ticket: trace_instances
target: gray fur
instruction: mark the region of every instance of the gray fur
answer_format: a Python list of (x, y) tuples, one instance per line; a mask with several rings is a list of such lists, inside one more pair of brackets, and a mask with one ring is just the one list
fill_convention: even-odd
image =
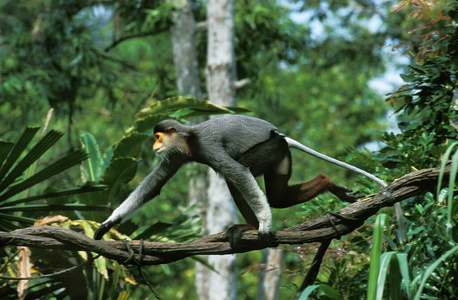
[[(238, 190), (253, 211), (259, 223), (259, 232), (262, 237), (271, 233), (272, 218), (269, 204), (266, 197), (258, 185), (251, 171), (246, 165), (255, 164), (265, 165), (274, 163), (278, 164), (285, 160), (277, 147), (272, 150), (280, 153), (275, 159), (268, 151), (262, 158), (255, 154), (250, 156), (254, 159), (245, 165), (238, 162), (249, 150), (258, 145), (269, 140), (273, 133), (281, 141), (286, 141), (288, 145), (284, 144), (284, 148), (289, 154), (288, 147), (293, 147), (326, 160), (367, 176), (368, 173), (354, 167), (320, 154), (291, 139), (279, 135), (276, 127), (266, 121), (252, 117), (235, 115), (228, 115), (203, 122), (194, 126), (185, 126), (174, 120), (161, 121), (155, 128), (155, 132), (167, 132), (168, 128), (173, 128), (186, 139), (190, 150), (191, 158), (184, 153), (172, 150), (164, 153), (162, 161), (140, 184), (100, 227), (96, 232), (94, 238), (99, 239), (114, 225), (125, 220), (144, 204), (159, 194), (162, 187), (177, 171), (183, 164), (192, 161), (208, 165), (223, 176), (227, 182)], [(289, 166), (287, 165), (280, 170), (282, 173), (289, 172)], [(369, 174), (371, 179), (383, 183), (377, 178)], [(290, 156), (286, 162), (290, 164)]]

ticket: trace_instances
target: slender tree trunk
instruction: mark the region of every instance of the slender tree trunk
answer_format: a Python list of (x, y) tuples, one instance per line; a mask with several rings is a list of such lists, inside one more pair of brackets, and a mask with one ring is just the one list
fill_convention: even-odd
[(280, 248), (270, 248), (262, 250), (262, 263), (266, 264), (265, 268), (260, 274), (259, 279), (258, 292), (257, 290), (256, 300), (276, 300), (280, 299), (280, 291), (282, 268), (284, 264), (284, 250)]
[[(196, 25), (189, 0), (167, 0), (175, 4), (176, 8), (173, 16), (174, 24), (172, 31), (174, 61), (177, 77), (177, 87), (179, 95), (189, 95), (197, 98), (201, 98), (201, 94), (197, 55), (195, 43)], [(198, 168), (197, 171), (189, 172), (189, 205), (195, 205), (198, 213), (202, 221), (202, 235), (208, 235), (208, 231), (206, 228), (206, 221), (208, 201), (207, 194), (208, 183), (207, 178), (207, 172)], [(205, 266), (197, 262), (196, 265), (196, 289), (201, 299), (208, 299), (208, 290), (210, 274), (209, 269)], [(202, 122), (205, 118), (195, 118), (194, 123)]]
[[(207, 8), (208, 36), (208, 61), (206, 71), (207, 89), (210, 102), (221, 105), (236, 105), (234, 86), (235, 76), (234, 37), (234, 0), (209, 0)], [(235, 206), (224, 180), (212, 170), (210, 170), (208, 196), (209, 200), (207, 219), (207, 228), (209, 233), (215, 233), (225, 229), (237, 222), (237, 215)], [(205, 300), (220, 299), (230, 300), (237, 299), (236, 278), (236, 255), (227, 255), (225, 256), (213, 256), (209, 258), (209, 262), (219, 273), (212, 272), (208, 282), (208, 294), (200, 298)]]
[(198, 65), (195, 42), (196, 25), (189, 0), (167, 0), (170, 2), (175, 4), (176, 8), (173, 16), (174, 24), (172, 28), (173, 46), (174, 61), (177, 77), (177, 83), (178, 93), (181, 95), (190, 95), (199, 98), (201, 97), (200, 83)]

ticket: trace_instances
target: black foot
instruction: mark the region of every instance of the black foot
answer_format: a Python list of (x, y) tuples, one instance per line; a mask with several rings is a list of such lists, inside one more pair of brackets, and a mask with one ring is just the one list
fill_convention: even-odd
[(275, 232), (271, 231), (270, 231), (266, 233), (259, 232), (259, 240), (263, 247), (277, 247), (279, 243), (276, 240), (275, 236)]
[[(256, 230), (255, 226), (248, 224), (238, 224), (231, 227), (226, 231), (226, 235), (231, 247), (231, 248), (235, 249), (240, 248), (248, 244), (242, 241), (241, 237), (244, 232), (248, 230)], [(260, 245), (264, 248), (265, 247), (275, 247), (279, 245), (276, 241), (274, 232), (269, 232), (265, 233), (259, 232), (258, 236)]]
[(335, 186), (331, 192), (335, 195), (341, 200), (345, 202), (349, 202), (352, 203), (357, 202), (357, 200), (362, 198), (365, 195), (361, 195), (360, 196), (359, 191), (353, 192), (353, 190), (337, 185), (335, 185)]

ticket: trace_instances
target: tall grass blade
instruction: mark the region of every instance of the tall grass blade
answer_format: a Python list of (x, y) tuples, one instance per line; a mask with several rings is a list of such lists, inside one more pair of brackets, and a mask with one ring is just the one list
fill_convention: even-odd
[(449, 146), (444, 154), (441, 165), (441, 170), (439, 176), (437, 190), (436, 196), (440, 194), (440, 190), (442, 186), (442, 184), (444, 173), (445, 167), (448, 161), (452, 151), (455, 146), (458, 146), (458, 141), (456, 141)]
[(373, 238), (370, 258), (371, 258), (369, 274), (368, 290), (367, 299), (370, 300), (375, 300), (377, 295), (377, 288), (378, 278), (380, 267), (381, 255), (383, 242), (384, 238), (383, 234), (385, 223), (387, 219), (387, 214), (379, 214), (376, 219)]
[(423, 289), (429, 277), (439, 265), (441, 263), (447, 259), (450, 256), (454, 254), (456, 255), (458, 250), (458, 245), (448, 251), (437, 260), (428, 267), (425, 272), (417, 292), (414, 297), (414, 300), (420, 300)]
[(448, 200), (447, 223), (450, 227), (446, 230), (451, 230), (452, 235), (452, 239), (456, 242), (458, 242), (457, 222), (458, 206), (458, 197), (454, 199), (454, 193), (456, 182), (456, 178), (458, 167), (458, 152), (457, 150), (453, 156), (449, 181), (448, 196)]

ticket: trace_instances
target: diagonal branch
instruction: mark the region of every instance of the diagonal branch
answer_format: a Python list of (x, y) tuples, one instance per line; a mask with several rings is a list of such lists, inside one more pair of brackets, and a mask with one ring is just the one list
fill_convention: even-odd
[[(439, 167), (417, 171), (406, 175), (390, 184), (369, 200), (354, 203), (332, 214), (278, 231), (275, 235), (276, 242), (280, 244), (300, 244), (325, 241), (352, 232), (363, 224), (366, 219), (373, 215), (381, 208), (394, 205), (395, 203), (416, 195), (421, 195), (436, 188), (440, 171)], [(33, 247), (38, 248), (94, 252), (122, 263), (130, 257), (122, 241), (102, 241), (94, 240), (80, 233), (67, 229), (51, 226), (43, 226), (41, 227), (31, 227), (10, 232), (0, 232), (0, 246), (12, 245)], [(218, 255), (238, 253), (261, 249), (264, 247), (258, 243), (258, 235), (256, 230), (243, 232), (242, 239), (243, 247), (232, 249), (227, 241), (225, 232), (212, 235), (190, 243), (178, 243), (144, 242), (143, 251), (144, 257), (141, 264), (150, 265), (165, 264), (195, 255)], [(137, 254), (140, 247), (140, 241), (132, 241), (128, 244)], [(450, 176), (450, 167), (446, 167), (445, 172), (445, 177)]]

